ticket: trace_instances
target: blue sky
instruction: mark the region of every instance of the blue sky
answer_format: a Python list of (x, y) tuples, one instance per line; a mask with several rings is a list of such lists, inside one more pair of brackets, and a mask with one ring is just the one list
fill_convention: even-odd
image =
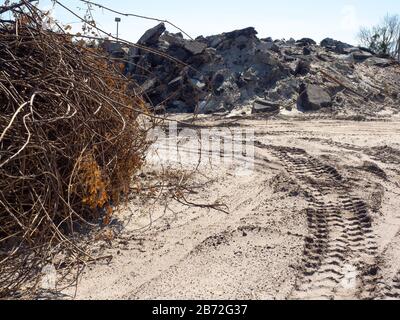
[[(400, 0), (274, 0), (179, 0), (94, 0), (101, 4), (114, 8), (121, 11), (151, 16), (172, 21), (192, 36), (216, 34), (250, 26), (254, 26), (259, 33), (259, 37), (290, 38), (310, 37), (319, 41), (326, 37), (329, 37), (356, 44), (356, 35), (361, 25), (375, 24), (387, 13), (400, 14)], [(120, 29), (121, 37), (130, 41), (135, 41), (149, 28), (157, 23), (139, 19), (122, 17), (122, 21)], [(115, 15), (96, 8), (94, 15), (100, 26), (114, 33), (116, 29), (114, 20)], [(52, 13), (56, 19), (66, 23), (75, 23), (77, 19), (69, 15), (62, 9), (57, 7)], [(83, 8), (86, 6), (77, 0), (59, 0), (72, 8)], [(51, 8), (51, 0), (40, 0), (40, 5), (45, 8)], [(78, 30), (79, 24), (72, 24)]]

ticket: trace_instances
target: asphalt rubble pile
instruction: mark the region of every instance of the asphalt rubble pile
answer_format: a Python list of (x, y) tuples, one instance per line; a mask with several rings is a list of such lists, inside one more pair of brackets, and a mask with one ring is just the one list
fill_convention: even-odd
[[(323, 40), (319, 45), (313, 39), (288, 40), (258, 39), (256, 30), (252, 27), (207, 37), (200, 36), (194, 40), (188, 40), (180, 33), (171, 33), (167, 31), (165, 25), (161, 23), (145, 33), (137, 43), (163, 54), (152, 53), (142, 49), (121, 47), (116, 43), (108, 43), (107, 49), (111, 54), (126, 59), (125, 72), (141, 85), (141, 90), (146, 94), (148, 101), (158, 112), (181, 113), (230, 113), (237, 110), (239, 114), (254, 113), (267, 114), (293, 111), (353, 114), (365, 114), (383, 112), (383, 108), (398, 112), (399, 107), (400, 70), (399, 65), (395, 60), (377, 55), (367, 48), (357, 47), (329, 38)], [(175, 58), (169, 60), (164, 55)], [(182, 62), (177, 64), (176, 59)]]

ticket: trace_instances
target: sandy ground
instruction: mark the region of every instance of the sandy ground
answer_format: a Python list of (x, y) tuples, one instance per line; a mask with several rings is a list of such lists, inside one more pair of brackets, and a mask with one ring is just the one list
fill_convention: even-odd
[[(98, 244), (98, 255), (113, 255), (112, 261), (94, 264), (86, 269), (77, 288), (75, 299), (400, 299), (400, 119), (360, 122), (328, 120), (264, 120), (248, 119), (230, 122), (231, 129), (254, 130), (254, 136), (244, 136), (243, 140), (254, 144), (254, 167), (251, 166), (252, 152), (239, 156), (232, 165), (208, 159), (193, 176), (193, 182), (199, 186), (186, 199), (197, 204), (225, 203), (228, 208), (223, 212), (203, 207), (187, 206), (172, 200), (166, 205), (160, 202), (143, 202), (134, 198), (127, 209), (118, 214), (118, 219), (123, 227), (121, 233), (109, 243)], [(179, 141), (180, 149), (192, 156), (199, 154), (193, 139), (185, 139), (184, 132)], [(222, 132), (227, 129), (227, 120), (205, 119), (199, 123), (204, 126), (210, 125)], [(150, 162), (144, 175), (157, 175), (159, 168)], [(187, 170), (178, 164), (170, 164), (170, 169)], [(69, 296), (74, 296), (74, 287), (63, 292)]]

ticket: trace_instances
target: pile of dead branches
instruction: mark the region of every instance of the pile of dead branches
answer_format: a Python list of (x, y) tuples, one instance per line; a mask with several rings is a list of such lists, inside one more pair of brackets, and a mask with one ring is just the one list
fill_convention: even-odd
[(152, 122), (142, 120), (147, 111), (141, 99), (136, 94), (128, 94), (129, 82), (117, 71), (118, 67), (111, 63), (97, 51), (61, 32), (43, 28), (44, 14), (25, 0), (23, 6), (10, 6), (15, 21), (0, 21), (0, 297), (7, 296), (22, 288), (33, 288), (43, 267), (50, 264), (60, 268), (67, 268), (63, 259), (58, 266), (55, 260), (57, 256), (77, 258), (86, 255), (73, 240), (77, 228), (94, 223), (109, 224), (113, 208), (117, 206), (128, 189), (132, 177), (141, 166), (147, 146), (146, 136)]

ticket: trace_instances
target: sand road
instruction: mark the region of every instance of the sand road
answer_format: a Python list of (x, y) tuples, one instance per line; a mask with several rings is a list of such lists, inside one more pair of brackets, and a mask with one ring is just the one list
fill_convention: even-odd
[[(242, 154), (233, 165), (207, 159), (192, 178), (197, 187), (188, 197), (188, 201), (195, 203), (225, 203), (228, 212), (217, 211), (210, 208), (188, 206), (172, 201), (166, 207), (164, 203), (141, 203), (139, 199), (134, 199), (127, 209), (117, 215), (124, 228), (109, 244), (98, 242), (98, 254), (112, 254), (114, 258), (110, 263), (98, 263), (86, 269), (76, 289), (76, 299), (400, 299), (400, 120), (358, 122), (330, 120), (270, 120), (244, 119), (233, 122), (208, 118), (198, 122), (205, 127), (214, 126), (213, 135), (233, 129), (248, 130), (254, 132), (241, 138), (255, 147), (250, 154)], [(179, 139), (179, 148), (189, 155), (198, 155), (198, 146), (183, 134)], [(145, 175), (154, 176), (159, 169), (148, 163)], [(64, 291), (69, 297), (74, 296), (75, 287)], [(182, 166), (177, 163), (175, 169), (182, 170)], [(243, 175), (238, 168), (247, 170)]]

